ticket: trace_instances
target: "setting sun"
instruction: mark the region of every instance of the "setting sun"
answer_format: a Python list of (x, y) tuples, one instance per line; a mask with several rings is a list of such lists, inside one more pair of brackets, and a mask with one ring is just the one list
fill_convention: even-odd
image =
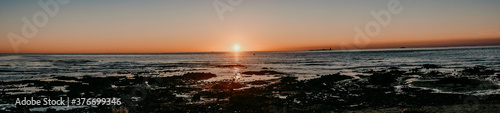
[(233, 49), (235, 50), (233, 51), (239, 51), (240, 47), (239, 45), (234, 45)]

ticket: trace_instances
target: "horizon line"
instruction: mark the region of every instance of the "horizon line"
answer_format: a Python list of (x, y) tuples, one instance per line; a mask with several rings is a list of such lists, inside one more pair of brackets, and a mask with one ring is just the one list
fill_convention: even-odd
[(1, 54), (181, 54), (198, 53), (202, 54), (203, 53), (232, 53), (253, 52), (279, 52), (308, 51), (314, 52), (329, 51), (350, 51), (377, 50), (385, 50), (389, 49), (391, 50), (398, 49), (396, 50), (415, 49), (443, 49), (464, 48), (481, 48), (488, 47), (486, 48), (493, 47), (500, 47), (500, 44), (496, 44), (494, 45), (474, 45), (454, 46), (439, 46), (419, 47), (407, 47), (403, 48), (399, 47), (392, 47), (372, 48), (366, 48), (352, 49), (348, 49), (344, 50), (340, 49), (324, 50), (318, 50), (320, 51), (314, 50), (284, 50), (272, 51), (274, 50), (268, 51), (237, 51), (239, 52), (231, 51), (209, 51), (189, 52), (107, 52), (109, 53), (100, 52), (78, 53), (80, 52), (71, 53), (73, 52), (61, 53), (11, 53), (0, 53)]

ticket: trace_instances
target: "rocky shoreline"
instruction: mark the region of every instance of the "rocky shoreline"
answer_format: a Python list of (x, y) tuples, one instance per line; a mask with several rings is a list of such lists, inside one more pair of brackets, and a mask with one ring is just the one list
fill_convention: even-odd
[[(4, 105), (1, 112), (22, 112), (31, 111), (35, 108), (45, 108), (44, 111), (59, 112), (108, 112), (120, 110), (131, 112), (394, 112), (442, 112), (450, 110), (458, 110), (462, 112), (481, 112), (498, 111), (500, 102), (499, 70), (483, 66), (476, 66), (448, 73), (429, 69), (441, 67), (434, 64), (425, 64), (418, 68), (407, 70), (391, 67), (379, 71), (367, 70), (365, 75), (346, 76), (341, 73), (336, 73), (328, 75), (319, 75), (315, 79), (299, 80), (294, 76), (281, 72), (269, 70), (241, 72), (246, 76), (283, 75), (278, 79), (249, 81), (241, 82), (237, 80), (231, 80), (208, 82), (203, 80), (218, 76), (214, 74), (198, 72), (168, 77), (159, 77), (145, 73), (137, 74), (131, 77), (123, 76), (85, 76), (81, 77), (55, 76), (47, 80), (0, 81), (1, 93), (0, 105)], [(62, 97), (81, 98), (121, 98), (124, 103), (120, 106), (90, 106), (65, 110), (58, 110), (48, 106), (12, 106), (15, 98), (31, 97), (40, 98), (44, 97), (57, 98)], [(31, 87), (32, 91), (25, 91)]]

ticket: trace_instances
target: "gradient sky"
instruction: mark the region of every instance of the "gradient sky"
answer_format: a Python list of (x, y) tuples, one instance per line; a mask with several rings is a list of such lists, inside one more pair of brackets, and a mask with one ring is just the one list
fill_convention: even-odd
[[(215, 0), (151, 0), (147, 1), (131, 0), (75, 0), (61, 6), (59, 11), (55, 17), (51, 18), (46, 26), (40, 27), (37, 35), (33, 38), (28, 39), (28, 43), (19, 45), (19, 53), (70, 53), (137, 52), (195, 52), (230, 51), (235, 44), (240, 45), (243, 51), (262, 51), (303, 50), (332, 47), (336, 49), (341, 42), (352, 44), (355, 36), (354, 27), (363, 27), (367, 22), (375, 20), (370, 14), (371, 10), (377, 11), (387, 9), (388, 0), (246, 0), (237, 6), (233, 6), (235, 10), (224, 13), (224, 21), (220, 20), (217, 13), (212, 4)], [(372, 38), (368, 48), (410, 46), (450, 46), (473, 45), (500, 45), (500, 0), (401, 0), (401, 6), (405, 8), (399, 15), (393, 15), (389, 26), (382, 29), (380, 35)], [(23, 24), (21, 18), (26, 16), (29, 20), (38, 11), (44, 11), (35, 0), (1, 0), (0, 5), (0, 53), (15, 52), (6, 34), (10, 32), (20, 35)]]

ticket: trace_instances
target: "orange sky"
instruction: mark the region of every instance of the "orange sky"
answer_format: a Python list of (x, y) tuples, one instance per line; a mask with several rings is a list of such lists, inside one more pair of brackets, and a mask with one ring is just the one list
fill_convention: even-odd
[[(305, 1), (301, 0), (279, 1), (245, 1), (237, 6), (231, 6), (235, 10), (224, 13), (224, 21), (220, 19), (213, 5), (211, 0), (198, 1), (72, 1), (66, 4), (60, 4), (59, 10), (54, 17), (49, 17), (47, 24), (37, 28), (38, 32), (33, 38), (27, 38), (27, 43), (16, 46), (9, 40), (8, 33), (22, 35), (22, 30), (25, 23), (21, 18), (26, 17), (30, 21), (35, 13), (45, 10), (34, 1), (0, 1), (0, 53), (14, 53), (16, 48), (22, 53), (140, 53), (163, 52), (195, 52), (232, 51), (233, 45), (240, 45), (242, 51), (281, 51), (319, 49), (327, 48), (340, 49), (339, 44), (344, 43), (354, 46), (356, 37), (355, 27), (363, 28), (368, 22), (377, 20), (369, 11), (379, 11), (388, 9), (387, 5), (389, 0), (374, 0), (361, 2), (347, 0), (331, 1), (317, 0)], [(487, 45), (500, 45), (500, 13), (500, 1), (483, 0), (471, 1), (441, 0), (443, 1), (401, 1), (401, 5), (404, 9), (401, 13), (391, 15), (392, 19), (387, 26), (380, 29), (380, 34), (371, 38), (366, 47), (358, 47), (354, 49), (406, 47), (429, 47)]]

